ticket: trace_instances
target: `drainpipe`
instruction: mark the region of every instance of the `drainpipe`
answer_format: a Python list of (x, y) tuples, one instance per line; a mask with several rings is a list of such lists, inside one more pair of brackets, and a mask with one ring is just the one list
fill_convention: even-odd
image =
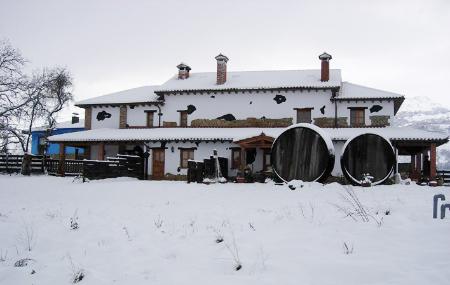
[(337, 100), (335, 99), (337, 91), (338, 90), (333, 89), (332, 92), (332, 97), (334, 100), (335, 110), (334, 127), (337, 128), (338, 126), (337, 108)]
[(158, 127), (161, 127), (161, 116), (164, 114), (162, 114), (160, 106), (157, 104), (156, 103), (156, 107), (158, 108)]

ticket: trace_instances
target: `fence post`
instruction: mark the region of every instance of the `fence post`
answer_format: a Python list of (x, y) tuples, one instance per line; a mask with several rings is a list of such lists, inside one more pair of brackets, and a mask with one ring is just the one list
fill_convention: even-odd
[(60, 143), (59, 146), (59, 156), (58, 171), (58, 175), (63, 176), (65, 176), (65, 145), (62, 143)]
[(21, 169), (21, 174), (29, 176), (31, 173), (31, 162), (32, 156), (27, 153), (26, 153), (23, 155)]
[(9, 156), (7, 152), (6, 154), (6, 165), (5, 163), (6, 168), (6, 172), (9, 173)]

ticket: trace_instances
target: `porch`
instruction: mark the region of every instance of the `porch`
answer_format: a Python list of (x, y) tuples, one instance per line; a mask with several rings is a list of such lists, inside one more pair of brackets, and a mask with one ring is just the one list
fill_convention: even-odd
[[(397, 153), (397, 157), (403, 156), (403, 162), (397, 158), (397, 165), (396, 172), (408, 177), (409, 178), (414, 181), (419, 181), (424, 180), (433, 181), (439, 176), (437, 170), (437, 147), (445, 143), (445, 140), (398, 140), (392, 141)], [(409, 162), (404, 162), (405, 158), (409, 160)]]

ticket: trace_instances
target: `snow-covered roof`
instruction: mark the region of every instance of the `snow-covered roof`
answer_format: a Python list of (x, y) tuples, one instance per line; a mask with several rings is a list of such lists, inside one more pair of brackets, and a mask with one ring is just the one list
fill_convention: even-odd
[(340, 90), (339, 94), (335, 99), (359, 99), (372, 98), (376, 99), (385, 98), (403, 98), (404, 96), (400, 94), (381, 90), (364, 86), (351, 83), (347, 82), (342, 82), (341, 90)]
[(263, 132), (270, 136), (276, 136), (284, 129), (280, 128), (161, 128), (139, 129), (116, 129), (104, 128), (102, 129), (95, 129), (74, 133), (51, 136), (49, 139), (55, 141), (126, 141), (167, 140), (199, 140), (203, 141), (210, 140), (227, 140), (232, 141), (236, 138), (245, 136), (250, 137), (259, 135)]
[(159, 87), (156, 92), (207, 90), (224, 90), (247, 89), (296, 88), (319, 88), (340, 87), (341, 83), (341, 72), (337, 69), (330, 69), (330, 80), (325, 82), (320, 81), (321, 73), (320, 69), (312, 70), (286, 70), (264, 71), (249, 71), (227, 72), (227, 80), (224, 84), (216, 85), (217, 76), (216, 72), (190, 73), (189, 78), (185, 79), (178, 79), (177, 75), (173, 77)]
[[(82, 142), (105, 141), (158, 141), (189, 140), (208, 141), (213, 140), (236, 141), (260, 135), (262, 133), (268, 136), (276, 137), (283, 132), (284, 128), (162, 128), (140, 129), (106, 129), (96, 129), (72, 133), (68, 133), (49, 137), (49, 141), (68, 142)], [(378, 134), (392, 140), (427, 140), (440, 141), (449, 139), (446, 134), (426, 131), (407, 127), (387, 127), (385, 128), (324, 128), (323, 130), (330, 135), (331, 139), (336, 140), (346, 140), (356, 135), (368, 132)]]
[(158, 86), (143, 86), (135, 88), (121, 91), (100, 96), (76, 102), (76, 106), (90, 105), (113, 104), (135, 103), (152, 102), (158, 102), (158, 96), (154, 92), (155, 89), (160, 87)]
[[(75, 128), (84, 128), (84, 119), (80, 119), (79, 122), (73, 124), (71, 120), (67, 121), (60, 122), (56, 124), (55, 129)], [(44, 131), (48, 128), (46, 126), (42, 126), (40, 127), (32, 128), (32, 131)]]
[(388, 139), (393, 140), (432, 140), (430, 141), (439, 140), (448, 140), (448, 135), (444, 133), (434, 132), (408, 127), (385, 127), (383, 128), (333, 128), (325, 129), (330, 135), (333, 140), (346, 140), (355, 136), (368, 132), (380, 135)]

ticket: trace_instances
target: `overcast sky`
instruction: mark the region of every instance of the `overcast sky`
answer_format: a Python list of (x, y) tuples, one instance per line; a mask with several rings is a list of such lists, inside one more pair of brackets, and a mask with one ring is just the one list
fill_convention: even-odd
[(324, 51), (332, 54), (331, 68), (342, 69), (343, 80), (403, 94), (407, 97), (426, 96), (450, 108), (450, 1), (412, 1), (345, 1), (261, 1), (228, 0), (216, 1), (209, 0), (159, 1), (74, 1), (41, 1), (0, 0), (0, 39), (8, 39), (13, 46), (17, 47), (30, 62), (30, 68), (65, 66), (70, 70), (74, 78), (74, 93), (77, 100), (144, 85), (161, 84), (176, 72), (176, 65), (182, 61), (193, 67), (191, 72), (216, 71), (214, 56), (221, 52), (229, 57), (228, 70), (260, 70), (321, 68), (317, 56)]

